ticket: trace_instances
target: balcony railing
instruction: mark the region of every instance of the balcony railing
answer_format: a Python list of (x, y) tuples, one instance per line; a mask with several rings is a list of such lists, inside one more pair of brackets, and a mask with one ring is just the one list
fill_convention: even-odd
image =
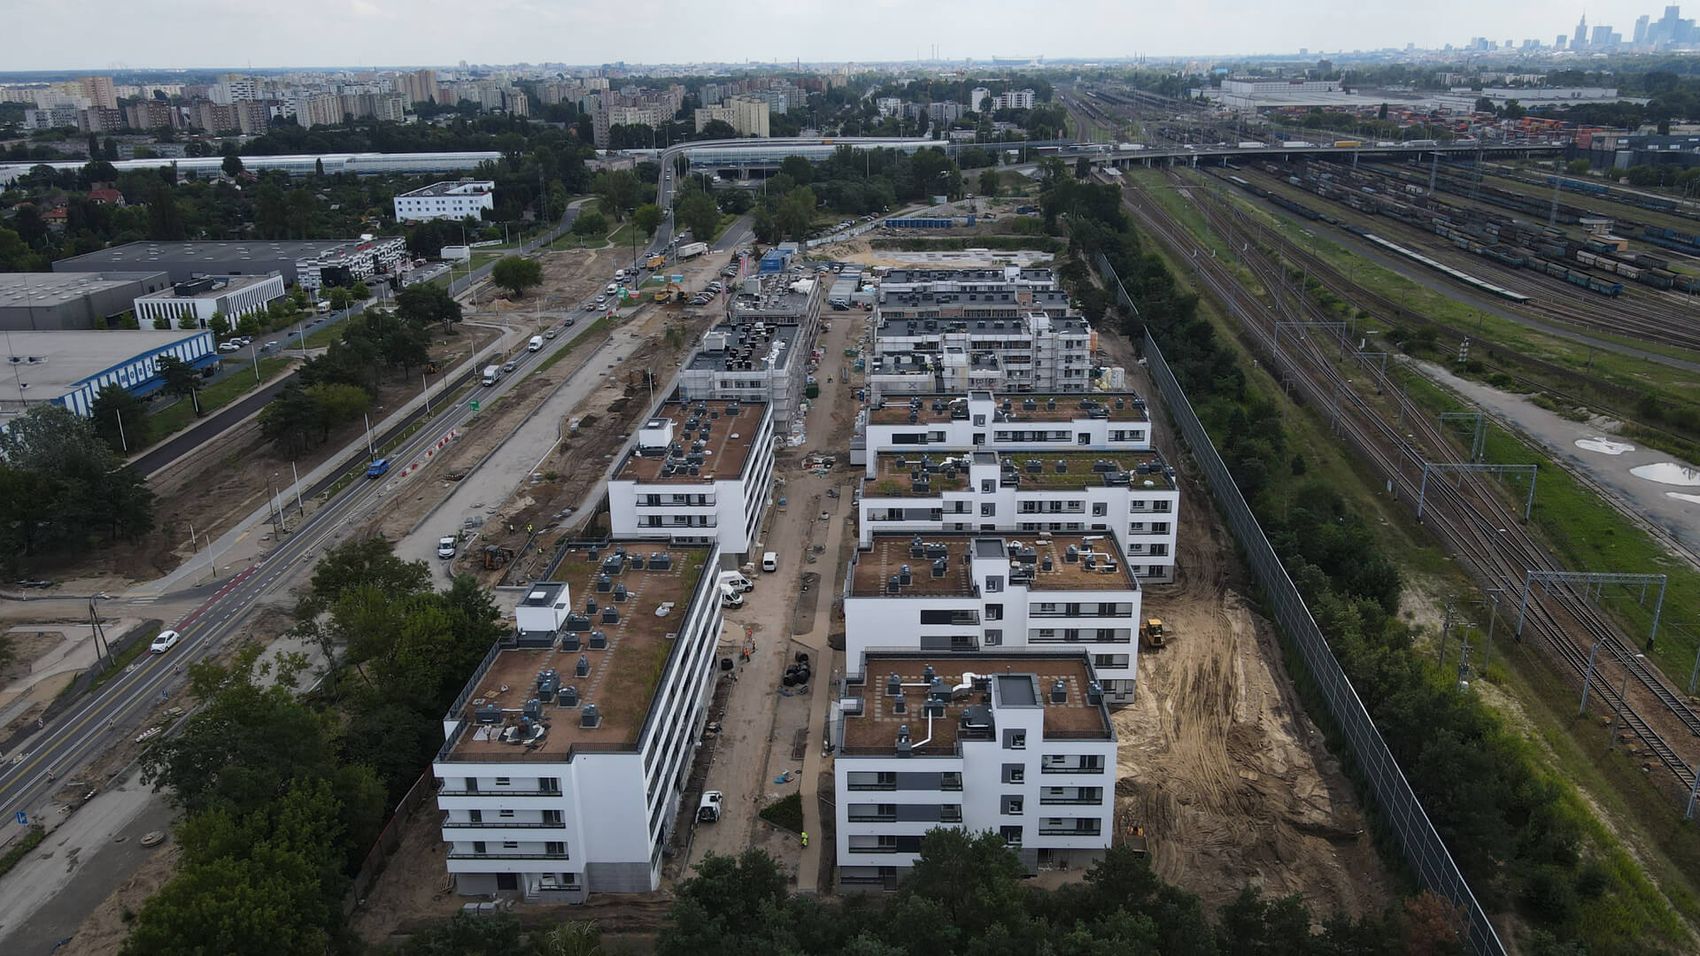
[(556, 790), (521, 789), (513, 788), (499, 788), (472, 790), (449, 788), (445, 788), (438, 791), (438, 796), (445, 797), (559, 797), (562, 791)]
[(894, 813), (860, 813), (851, 811), (846, 819), (850, 822), (896, 822), (898, 816)]
[(1072, 797), (1068, 798), (1058, 797), (1045, 797), (1041, 796), (1040, 805), (1068, 805), (1091, 806), (1101, 806), (1103, 801), (1102, 796), (1092, 797)]
[(440, 825), (445, 828), (519, 829), (563, 829), (567, 826), (564, 821), (527, 821), (521, 822), (502, 819), (476, 821), (456, 820), (445, 817)]
[(1094, 837), (1102, 835), (1100, 828), (1080, 829), (1072, 827), (1040, 827), (1038, 833), (1042, 836), (1065, 836)]
[(499, 851), (482, 853), (466, 852), (449, 852), (447, 859), (452, 860), (559, 860), (564, 861), (570, 858), (566, 851), (556, 853), (539, 852)]

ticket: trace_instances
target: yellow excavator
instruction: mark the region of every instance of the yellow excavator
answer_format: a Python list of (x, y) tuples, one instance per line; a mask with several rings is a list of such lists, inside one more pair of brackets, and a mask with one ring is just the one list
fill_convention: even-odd
[(669, 281), (664, 288), (655, 290), (652, 295), (655, 303), (675, 303), (682, 302), (687, 299), (687, 295), (681, 286), (673, 281)]

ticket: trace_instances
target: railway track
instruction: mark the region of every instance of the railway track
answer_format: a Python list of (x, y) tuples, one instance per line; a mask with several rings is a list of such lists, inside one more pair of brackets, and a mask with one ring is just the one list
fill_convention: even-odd
[[(1452, 460), (1458, 456), (1440, 426), (1402, 402), (1398, 423), (1362, 393), (1325, 352), (1327, 344), (1338, 344), (1341, 364), (1357, 359), (1359, 371), (1378, 384), (1383, 395), (1400, 395), (1376, 364), (1349, 348), (1344, 338), (1287, 332), (1282, 343), (1276, 322), (1332, 321), (1302, 297), (1274, 294), (1275, 309), (1247, 291), (1223, 265), (1208, 257), (1192, 258), (1201, 286), (1225, 305), (1260, 347), (1315, 407), (1331, 409), (1335, 429), (1392, 480), (1403, 496), (1415, 501), (1424, 462)], [(1568, 588), (1530, 594), (1528, 623), (1559, 662), (1587, 680), (1590, 696), (1617, 714), (1648, 754), (1687, 787), (1695, 781), (1687, 757), (1700, 753), (1700, 716), (1673, 690), (1602, 613)], [(1429, 479), (1425, 521), (1478, 581), (1506, 596), (1518, 595), (1526, 570), (1559, 570), (1553, 558), (1523, 530), (1500, 489), (1471, 472), (1454, 481)], [(1186, 230), (1156, 203), (1126, 201), (1137, 223), (1178, 253), (1195, 246)], [(1289, 282), (1281, 267), (1249, 241), (1241, 260), (1269, 290), (1283, 290)], [(1232, 215), (1208, 200), (1197, 204), (1210, 226), (1232, 244), (1238, 229)], [(1596, 644), (1604, 653), (1590, 670), (1587, 659)]]
[[(1515, 312), (1533, 312), (1537, 318), (1555, 320), (1583, 331), (1629, 335), (1668, 346), (1700, 351), (1700, 317), (1691, 314), (1679, 320), (1676, 311), (1694, 312), (1684, 297), (1639, 286), (1617, 298), (1595, 302), (1588, 293), (1578, 293), (1574, 286), (1528, 270), (1506, 266), (1484, 257), (1457, 250), (1455, 246), (1425, 230), (1388, 217), (1367, 215), (1304, 187), (1291, 187), (1262, 171), (1246, 169), (1240, 175), (1256, 178), (1262, 188), (1304, 193), (1303, 203), (1324, 207), (1327, 214), (1341, 223), (1361, 228), (1419, 250), (1437, 261), (1530, 297), (1528, 304), (1506, 304), (1502, 307)], [(1581, 270), (1580, 266), (1566, 261), (1566, 266)]]

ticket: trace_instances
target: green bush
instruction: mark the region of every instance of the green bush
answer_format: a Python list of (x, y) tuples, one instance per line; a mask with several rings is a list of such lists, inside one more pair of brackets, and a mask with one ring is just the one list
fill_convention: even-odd
[(764, 807), (759, 813), (760, 818), (778, 827), (798, 833), (803, 831), (804, 819), (801, 796), (794, 793), (780, 799)]

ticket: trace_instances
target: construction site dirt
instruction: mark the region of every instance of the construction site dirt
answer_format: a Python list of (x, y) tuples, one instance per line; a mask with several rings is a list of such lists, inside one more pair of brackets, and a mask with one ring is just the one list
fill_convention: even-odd
[[(1163, 619), (1171, 640), (1162, 649), (1141, 649), (1137, 700), (1114, 714), (1120, 745), (1117, 824), (1125, 837), (1142, 828), (1156, 872), (1215, 905), (1229, 902), (1248, 884), (1274, 896), (1298, 894), (1319, 913), (1374, 914), (1396, 897), (1396, 885), (1376, 852), (1358, 797), (1300, 702), (1286, 670), (1275, 630), (1251, 605), (1252, 584), (1176, 436), (1159, 429), (1156, 443), (1182, 476), (1183, 504), (1176, 583), (1147, 588), (1142, 614)], [(1124, 366), (1136, 392), (1155, 394), (1126, 339), (1112, 333), (1099, 333), (1110, 364)]]

